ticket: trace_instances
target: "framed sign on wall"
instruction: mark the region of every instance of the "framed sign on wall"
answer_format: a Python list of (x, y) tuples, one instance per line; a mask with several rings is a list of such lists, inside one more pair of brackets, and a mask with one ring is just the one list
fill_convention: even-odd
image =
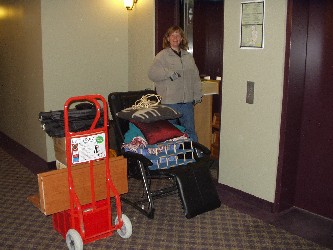
[(263, 48), (264, 44), (264, 1), (253, 1), (249, 2), (245, 2), (241, 3), (241, 29), (240, 48)]

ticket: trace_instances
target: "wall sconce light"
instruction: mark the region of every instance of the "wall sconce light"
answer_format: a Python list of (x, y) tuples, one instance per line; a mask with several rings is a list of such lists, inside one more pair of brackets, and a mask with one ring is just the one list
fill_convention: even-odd
[(124, 0), (124, 6), (125, 6), (127, 10), (132, 10), (134, 6), (135, 2), (136, 4), (138, 0)]

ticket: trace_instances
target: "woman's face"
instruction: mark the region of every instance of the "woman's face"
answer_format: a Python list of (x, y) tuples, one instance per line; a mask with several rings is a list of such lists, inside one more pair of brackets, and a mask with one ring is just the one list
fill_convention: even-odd
[(182, 38), (179, 32), (180, 31), (176, 31), (172, 33), (171, 33), (168, 38), (169, 44), (170, 42), (170, 47), (174, 49), (179, 49), (179, 46), (182, 40)]

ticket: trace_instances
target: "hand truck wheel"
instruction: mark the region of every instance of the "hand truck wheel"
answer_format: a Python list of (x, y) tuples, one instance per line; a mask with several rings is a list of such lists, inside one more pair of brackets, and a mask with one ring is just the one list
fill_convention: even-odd
[(66, 235), (66, 241), (68, 249), (73, 250), (83, 250), (83, 241), (81, 235), (74, 229), (69, 229)]
[[(125, 238), (129, 238), (132, 234), (132, 224), (129, 218), (124, 214), (122, 214), (123, 226), (122, 225), (121, 229), (117, 229), (117, 233), (118, 233), (120, 237)], [(118, 224), (118, 215), (115, 220), (115, 224)]]

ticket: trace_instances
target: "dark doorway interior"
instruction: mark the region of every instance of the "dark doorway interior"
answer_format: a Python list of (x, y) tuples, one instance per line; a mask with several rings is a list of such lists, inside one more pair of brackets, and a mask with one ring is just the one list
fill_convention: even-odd
[[(217, 76), (222, 77), (223, 73), (223, 60), (223, 36), (224, 4), (224, 0), (194, 0), (193, 27), (193, 55), (199, 70), (201, 76), (209, 76), (215, 80)], [(168, 27), (172, 25), (178, 25), (183, 27), (182, 20), (184, 20), (184, 12), (183, 10), (186, 0), (155, 0), (155, 14), (156, 18), (155, 23), (155, 53), (157, 54), (162, 48), (162, 39)], [(221, 113), (221, 95), (214, 95), (214, 102), (213, 113)]]
[(195, 59), (201, 75), (210, 76), (213, 80), (218, 76), (222, 77), (223, 39), (224, 1), (199, 1), (195, 1), (193, 27), (193, 55)]
[(155, 0), (155, 54), (162, 50), (162, 40), (165, 33), (170, 26), (175, 25), (180, 25), (180, 0)]

